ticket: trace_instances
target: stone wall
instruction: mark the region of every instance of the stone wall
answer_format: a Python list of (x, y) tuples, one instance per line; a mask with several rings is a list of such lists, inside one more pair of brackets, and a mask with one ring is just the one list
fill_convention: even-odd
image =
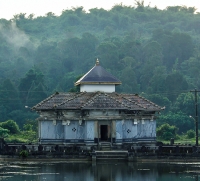
[(100, 125), (108, 125), (110, 129), (109, 128), (109, 133), (115, 141), (115, 142), (119, 143), (128, 142), (132, 142), (137, 141), (142, 139), (143, 141), (148, 140), (155, 140), (156, 136), (156, 121), (149, 119), (135, 119), (133, 120), (125, 120), (101, 121), (103, 120), (97, 121), (82, 121), (72, 120), (67, 122), (59, 120), (56, 121), (48, 120), (39, 121), (40, 132), (39, 135), (41, 142), (55, 142), (72, 143), (81, 142), (90, 143), (94, 143), (96, 139), (100, 138)]

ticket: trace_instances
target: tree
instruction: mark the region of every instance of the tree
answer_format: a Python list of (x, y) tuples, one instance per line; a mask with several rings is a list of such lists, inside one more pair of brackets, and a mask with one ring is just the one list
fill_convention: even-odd
[[(168, 121), (179, 127), (179, 131), (186, 131), (187, 127), (193, 129), (193, 122), (187, 119), (188, 114), (194, 115), (192, 111), (194, 111), (191, 95), (186, 93), (195, 88), (200, 89), (200, 15), (194, 7), (178, 6), (168, 7), (164, 10), (161, 10), (156, 7), (145, 6), (144, 0), (137, 0), (130, 6), (126, 6), (121, 3), (116, 5), (109, 10), (94, 8), (86, 12), (82, 6), (64, 10), (60, 16), (56, 16), (50, 12), (43, 16), (36, 17), (32, 14), (28, 16), (23, 13), (17, 15), (11, 20), (0, 19), (0, 109), (1, 121), (12, 119), (22, 128), (27, 119), (32, 119), (36, 116), (24, 109), (25, 104), (30, 106), (37, 103), (44, 98), (55, 91), (78, 91), (73, 84), (76, 77), (86, 72), (94, 65), (96, 58), (99, 58), (101, 65), (123, 82), (122, 86), (115, 87), (118, 92), (126, 92), (143, 94), (147, 98), (161, 106), (166, 106), (165, 110), (160, 116), (163, 120)], [(161, 121), (158, 125), (165, 123)]]
[(200, 70), (200, 58), (198, 54), (199, 54), (199, 52), (195, 52), (197, 53), (196, 57), (191, 57), (187, 60), (182, 63), (181, 66), (182, 70), (186, 76), (186, 79), (187, 77), (189, 84), (192, 86), (190, 87), (200, 88), (200, 76), (199, 78)]
[(5, 105), (1, 104), (3, 105), (0, 105), (0, 109), (1, 121), (4, 121), (8, 119), (8, 114), (9, 110), (7, 109)]
[(178, 132), (180, 133), (184, 132), (184, 133), (188, 131), (189, 129), (193, 129), (194, 127), (194, 122), (192, 121), (191, 120), (188, 115), (184, 113), (181, 111), (173, 113), (173, 112), (170, 111), (166, 114), (160, 115), (157, 121), (157, 125), (160, 126), (164, 124), (168, 124), (176, 126), (178, 128)]
[(114, 30), (111, 26), (107, 26), (103, 29), (105, 30), (105, 34), (109, 39), (112, 35)]
[(28, 121), (27, 120), (31, 119), (33, 120), (37, 118), (38, 117), (37, 113), (34, 113), (32, 112), (28, 109), (23, 108), (23, 109), (18, 110), (14, 110), (8, 113), (10, 114), (7, 115), (7, 119), (11, 119), (16, 121), (16, 122), (22, 130), (24, 124)]
[(141, 72), (140, 73), (141, 77), (140, 75), (141, 90), (143, 91), (147, 90), (148, 86), (150, 86), (150, 81), (152, 74), (152, 73), (158, 66), (162, 66), (162, 49), (159, 43), (154, 41), (150, 42), (146, 45), (143, 48), (143, 55), (144, 53), (143, 59), (143, 63), (140, 69)]
[(118, 67), (119, 66), (118, 63), (118, 51), (117, 47), (114, 43), (108, 41), (101, 43), (97, 48), (96, 53), (97, 51), (97, 56), (99, 59), (100, 60), (104, 60), (100, 62), (102, 63), (100, 64), (103, 64), (106, 68), (110, 68), (112, 67), (114, 69)]
[(26, 120), (26, 121), (23, 127), (25, 130), (37, 132), (38, 130), (38, 122), (34, 119), (30, 119)]
[(173, 73), (168, 75), (166, 78), (165, 84), (166, 88), (166, 91), (168, 95), (167, 97), (168, 97), (170, 101), (175, 102), (176, 99), (179, 94), (184, 91), (188, 89), (188, 84), (186, 80), (183, 75), (179, 72), (173, 72)]
[(195, 136), (195, 131), (193, 130), (188, 130), (187, 133), (186, 133), (188, 138), (194, 138)]
[(27, 100), (26, 105), (30, 106), (31, 107), (35, 105), (46, 98), (47, 98), (47, 94), (45, 90), (45, 87), (41, 84), (43, 83), (39, 83), (37, 86), (35, 83), (36, 82), (33, 82), (30, 88), (27, 96)]
[(166, 113), (170, 110), (172, 102), (171, 104), (171, 102), (167, 97), (162, 95), (163, 94), (145, 94), (144, 96), (148, 99), (160, 106), (162, 107), (166, 107), (165, 108), (164, 112)]
[(0, 127), (0, 137), (3, 138), (7, 137), (10, 132), (8, 129), (3, 129), (5, 128)]
[(195, 115), (195, 111), (194, 107), (195, 109), (194, 104), (195, 106), (194, 97), (194, 93), (188, 92), (186, 93), (181, 93), (177, 98), (174, 104), (173, 111), (176, 112), (180, 110), (185, 113), (185, 114), (189, 116), (190, 115)]
[[(80, 92), (80, 85), (76, 86), (74, 86), (74, 87), (69, 89), (68, 92)], [(83, 75), (79, 75), (81, 76), (77, 76), (74, 83), (78, 81)]]
[(191, 36), (189, 34), (176, 32), (172, 33), (172, 32), (160, 29), (158, 29), (154, 31), (152, 39), (157, 41), (162, 47), (163, 49), (162, 53), (163, 55), (163, 60), (169, 72), (171, 70), (176, 60), (178, 60), (179, 68), (180, 66), (180, 64), (185, 60), (186, 60), (192, 56), (194, 46), (192, 40)]
[(21, 107), (19, 96), (18, 90), (17, 89), (10, 79), (5, 79), (3, 82), (2, 87), (0, 91), (0, 95), (1, 99), (0, 103), (1, 103), (6, 106), (7, 110), (9, 111), (17, 109), (20, 109)]
[[(40, 97), (37, 101), (42, 99), (40, 98), (42, 97), (43, 99), (46, 95), (44, 91), (45, 91), (44, 79), (44, 75), (40, 72), (40, 70), (35, 67), (36, 68), (31, 69), (26, 73), (25, 77), (21, 79), (19, 85), (20, 97), (22, 102), (25, 107), (26, 103), (30, 103), (31, 98), (32, 99), (35, 99), (35, 101), (32, 101), (31, 105), (32, 105), (36, 102), (37, 97)], [(33, 95), (37, 95), (36, 94), (38, 95), (34, 97)]]
[(149, 86), (151, 89), (152, 90), (148, 89), (148, 93), (159, 93), (157, 94), (165, 92), (166, 88), (165, 82), (166, 80), (167, 74), (166, 67), (164, 66), (159, 66), (155, 67), (155, 68), (153, 72), (153, 76), (150, 78), (149, 85)]
[(20, 131), (19, 127), (15, 121), (11, 120), (6, 120), (8, 121), (2, 122), (1, 121), (0, 126), (1, 128), (9, 130), (11, 134), (15, 134), (20, 132)]
[(121, 71), (121, 74), (120, 79), (123, 83), (123, 86), (121, 87), (121, 91), (125, 93), (138, 93), (139, 91), (139, 84), (137, 83), (137, 79), (134, 71), (131, 67), (127, 67)]
[(46, 12), (46, 17), (51, 17), (49, 18), (54, 17), (55, 17), (55, 14), (52, 12), (48, 12), (47, 14)]
[(178, 130), (179, 129), (175, 126), (170, 126), (170, 125), (166, 123), (167, 124), (164, 124), (157, 128), (156, 133), (157, 131), (157, 136), (161, 138), (162, 139), (166, 140), (170, 140), (171, 138), (175, 138)]
[(194, 7), (180, 6), (169, 6), (166, 8), (168, 12), (169, 11), (176, 13), (182, 12), (185, 13), (189, 13), (193, 14), (197, 9)]
[(137, 6), (136, 10), (140, 11), (144, 11), (144, 0), (138, 1), (140, 0), (135, 0), (135, 3)]
[(142, 51), (143, 53), (142, 48), (142, 46), (140, 42), (139, 41), (130, 39), (130, 37), (128, 37), (128, 40), (127, 40), (121, 44), (120, 48), (119, 51), (120, 49), (120, 54), (125, 56), (123, 56), (123, 58), (126, 57), (130, 57), (135, 58), (133, 59), (137, 61), (136, 62), (140, 63), (141, 65), (143, 56)]

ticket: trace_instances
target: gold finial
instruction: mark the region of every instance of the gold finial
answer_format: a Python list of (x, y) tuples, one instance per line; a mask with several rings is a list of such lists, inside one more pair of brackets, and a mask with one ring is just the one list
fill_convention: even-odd
[(96, 64), (96, 66), (99, 65), (99, 61), (97, 57)]

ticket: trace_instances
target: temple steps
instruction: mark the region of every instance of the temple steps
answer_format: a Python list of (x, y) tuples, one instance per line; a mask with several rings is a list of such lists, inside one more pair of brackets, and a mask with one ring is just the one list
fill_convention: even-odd
[(101, 142), (100, 145), (101, 150), (104, 151), (110, 151), (111, 149), (111, 143), (109, 142)]
[(109, 160), (107, 159), (112, 160), (112, 159), (115, 160), (127, 160), (128, 156), (128, 151), (119, 151), (113, 150), (115, 151), (95, 151), (95, 154), (96, 160)]

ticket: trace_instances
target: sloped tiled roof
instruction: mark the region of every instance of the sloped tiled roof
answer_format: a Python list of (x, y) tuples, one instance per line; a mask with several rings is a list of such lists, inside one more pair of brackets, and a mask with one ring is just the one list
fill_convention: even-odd
[(95, 66), (82, 77), (75, 83), (75, 85), (86, 84), (121, 84), (121, 81), (119, 80), (111, 74), (105, 70), (102, 66), (99, 65), (99, 61)]
[(163, 109), (159, 106), (146, 99), (135, 94), (121, 94), (114, 92), (115, 93), (95, 92), (80, 92), (78, 93), (56, 93), (39, 103), (32, 108), (34, 110), (55, 110), (53, 109), (62, 110), (75, 110), (96, 109), (107, 109), (128, 110), (136, 110), (155, 111), (159, 111)]

